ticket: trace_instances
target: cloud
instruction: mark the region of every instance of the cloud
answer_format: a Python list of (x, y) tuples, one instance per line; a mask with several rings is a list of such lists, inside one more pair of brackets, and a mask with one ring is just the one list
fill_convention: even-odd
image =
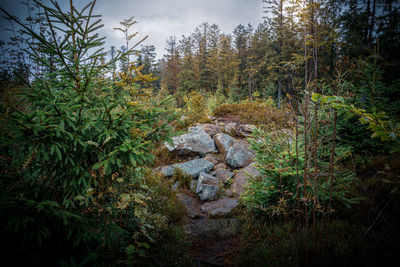
[(222, 32), (231, 33), (238, 24), (244, 24), (251, 23), (255, 26), (262, 21), (263, 12), (262, 7), (262, 0), (176, 0), (172, 1), (168, 0), (151, 0), (143, 1), (135, 0), (131, 1), (115, 0), (99, 0), (97, 4), (96, 13), (102, 14), (103, 22), (105, 26), (103, 30), (108, 39), (107, 45), (115, 45), (118, 47), (124, 44), (123, 35), (114, 32), (113, 27), (119, 26), (119, 21), (129, 18), (133, 16), (139, 22), (133, 26), (133, 30), (139, 32), (138, 40), (146, 35), (150, 36), (143, 44), (145, 45), (152, 44), (156, 46), (158, 58), (162, 56), (165, 52), (166, 41), (170, 35), (179, 38), (183, 35), (188, 35), (194, 31), (195, 27), (204, 22), (215, 23), (220, 26)]
[[(127, 0), (97, 0), (94, 14), (102, 14), (102, 21), (104, 26), (101, 30), (100, 34), (107, 36), (106, 44), (107, 48), (113, 45), (119, 47), (125, 43), (122, 33), (112, 29), (118, 27), (120, 21), (127, 19), (133, 16), (139, 22), (133, 26), (133, 31), (140, 32), (136, 39), (137, 42), (148, 34), (147, 40), (142, 45), (155, 45), (157, 50), (157, 55), (160, 59), (165, 52), (166, 40), (171, 36), (175, 36), (179, 39), (183, 35), (189, 35), (193, 32), (195, 28), (203, 22), (216, 23), (224, 33), (231, 33), (238, 24), (248, 24), (249, 22), (255, 25), (261, 22), (263, 17), (262, 0)], [(5, 7), (13, 13), (18, 15), (23, 18), (26, 17), (26, 8), (17, 1), (13, 0), (0, 0), (1, 6)], [(78, 9), (85, 6), (90, 0), (73, 0)], [(69, 1), (58, 1), (62, 8), (68, 10), (69, 8)], [(7, 26), (8, 22), (0, 19), (0, 23), (3, 29)], [(2, 30), (2, 39), (5, 39), (7, 32)], [(50, 0), (44, 0), (47, 4)]]

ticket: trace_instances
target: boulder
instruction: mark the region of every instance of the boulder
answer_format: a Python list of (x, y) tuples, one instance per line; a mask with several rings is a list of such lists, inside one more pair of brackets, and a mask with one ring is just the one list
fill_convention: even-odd
[(236, 172), (234, 176), (234, 181), (231, 187), (231, 189), (235, 194), (239, 196), (244, 192), (244, 188), (247, 182), (250, 178), (254, 178), (255, 179), (261, 177), (260, 173), (256, 167), (256, 163), (253, 163), (248, 166)]
[(225, 169), (218, 169), (216, 170), (215, 171), (215, 176), (221, 180), (225, 183), (226, 182), (231, 178), (232, 178), (234, 174), (230, 171)]
[(199, 175), (196, 192), (199, 197), (202, 201), (210, 200), (214, 200), (216, 199), (219, 188), (219, 179), (213, 176), (203, 172)]
[(161, 172), (166, 176), (172, 176), (175, 168), (178, 168), (189, 175), (190, 175), (195, 178), (197, 178), (201, 172), (208, 172), (212, 170), (214, 165), (214, 164), (206, 160), (201, 158), (202, 159), (196, 159), (185, 162), (180, 163), (167, 166), (161, 168)]
[(182, 193), (178, 193), (180, 194), (177, 194), (178, 199), (181, 200), (181, 201), (185, 207), (186, 208), (188, 217), (193, 219), (198, 218), (204, 217), (200, 210), (199, 205), (191, 196)]
[(250, 151), (248, 150), (244, 144), (239, 142), (235, 142), (229, 149), (226, 157), (226, 161), (231, 167), (236, 168), (246, 167), (248, 165), (252, 162), (254, 158), (254, 154)]
[(198, 220), (193, 223), (189, 224), (184, 227), (185, 231), (190, 237), (195, 238), (202, 238), (210, 240), (213, 239), (218, 240), (216, 239), (232, 237), (238, 234), (240, 230), (240, 223), (238, 219), (213, 219), (207, 220), (203, 220)]
[(229, 149), (232, 145), (234, 140), (232, 137), (227, 134), (223, 133), (219, 133), (214, 136), (214, 140), (216, 145), (218, 149), (221, 154), (226, 155)]
[(165, 145), (169, 151), (176, 151), (180, 155), (196, 154), (205, 155), (206, 153), (210, 153), (217, 152), (214, 141), (200, 126), (198, 126), (189, 128), (189, 132), (185, 134), (173, 138), (173, 143), (172, 147), (167, 141)]
[(201, 207), (202, 212), (206, 213), (210, 215), (225, 215), (227, 214), (234, 208), (239, 204), (238, 200), (233, 198), (224, 198), (222, 199), (221, 199), (203, 204)]

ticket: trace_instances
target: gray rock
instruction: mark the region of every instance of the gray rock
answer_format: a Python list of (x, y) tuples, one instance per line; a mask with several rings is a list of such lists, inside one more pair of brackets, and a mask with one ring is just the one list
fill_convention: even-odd
[(202, 159), (196, 159), (189, 161), (171, 165), (163, 167), (160, 171), (166, 176), (172, 176), (175, 168), (178, 168), (195, 178), (199, 176), (200, 172), (207, 172), (211, 171), (214, 165), (214, 164), (206, 160), (201, 158)]
[(220, 187), (219, 186), (219, 179), (213, 176), (203, 172), (199, 175), (196, 192), (199, 197), (202, 201), (211, 200), (215, 200), (216, 198), (217, 193)]
[(218, 169), (216, 170), (215, 171), (215, 176), (221, 180), (225, 183), (226, 182), (231, 178), (232, 178), (234, 174), (230, 171), (225, 169)]
[(188, 217), (193, 219), (195, 218), (199, 218), (204, 217), (199, 208), (199, 204), (191, 197), (188, 195), (182, 193), (178, 193), (180, 194), (177, 194), (178, 199), (180, 199), (185, 207), (186, 208)]
[(227, 214), (234, 208), (239, 204), (238, 200), (233, 198), (224, 198), (222, 199), (221, 199), (203, 204), (201, 207), (202, 212), (204, 212), (210, 215), (225, 215)]
[(253, 163), (248, 166), (236, 172), (234, 176), (234, 181), (231, 187), (232, 192), (239, 196), (244, 192), (247, 181), (251, 178), (255, 179), (261, 177), (260, 173), (256, 167), (256, 163)]
[(193, 223), (189, 224), (185, 226), (185, 232), (193, 238), (198, 238), (215, 239), (232, 237), (238, 234), (240, 230), (240, 223), (238, 219), (213, 219), (207, 220), (198, 220)]
[(216, 145), (218, 149), (221, 154), (226, 155), (229, 149), (232, 145), (234, 140), (233, 139), (232, 137), (227, 134), (223, 133), (218, 133), (214, 136), (214, 140)]
[(193, 153), (202, 155), (213, 152), (217, 152), (214, 141), (200, 126), (198, 126), (189, 128), (189, 132), (185, 134), (173, 138), (173, 146), (166, 142), (165, 145), (169, 151), (177, 151), (181, 155), (185, 155)]
[(231, 167), (236, 168), (244, 167), (248, 165), (252, 162), (254, 158), (254, 154), (250, 151), (248, 150), (244, 144), (239, 142), (235, 142), (229, 149), (226, 157), (226, 161)]

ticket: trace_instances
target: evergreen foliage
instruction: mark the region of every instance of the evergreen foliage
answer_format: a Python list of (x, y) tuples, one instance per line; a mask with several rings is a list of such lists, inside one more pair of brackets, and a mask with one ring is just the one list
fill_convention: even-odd
[[(104, 38), (95, 33), (102, 26), (99, 16), (93, 14), (94, 2), (79, 11), (71, 4), (71, 10), (63, 12), (57, 2), (52, 2), (52, 6), (39, 5), (44, 9), (50, 39), (17, 21), (23, 28), (24, 33), (35, 41), (28, 44), (31, 48), (27, 50), (33, 62), (42, 68), (49, 67), (53, 71), (41, 75), (31, 71), (32, 79), (23, 81), (15, 98), (17, 103), (27, 103), (22, 109), (15, 105), (1, 104), (1, 155), (8, 155), (1, 159), (2, 178), (1, 183), (1, 242), (3, 251), (19, 263), (32, 263), (40, 265), (77, 264), (100, 262), (130, 262), (132, 258), (143, 257), (159, 231), (168, 226), (169, 217), (160, 214), (159, 205), (156, 210), (149, 206), (157, 194), (146, 183), (146, 166), (150, 166), (154, 159), (151, 151), (158, 142), (168, 140), (172, 132), (168, 124), (174, 118), (162, 103), (151, 102), (141, 103), (132, 101), (132, 93), (121, 81), (116, 85), (102, 74), (119, 59), (128, 57), (134, 47), (123, 53), (117, 53), (110, 62), (102, 63)], [(26, 251), (27, 257), (17, 257), (21, 250)], [(136, 75), (136, 79), (145, 80), (142, 76)]]

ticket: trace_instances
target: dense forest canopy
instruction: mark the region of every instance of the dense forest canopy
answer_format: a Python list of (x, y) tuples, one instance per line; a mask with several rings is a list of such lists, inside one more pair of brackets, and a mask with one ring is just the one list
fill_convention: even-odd
[[(224, 32), (214, 22), (204, 22), (185, 35), (168, 37), (164, 55), (157, 55), (155, 45), (142, 43), (148, 37), (139, 37), (134, 17), (122, 19), (113, 29), (125, 38), (121, 45), (106, 47), (106, 37), (98, 33), (102, 27), (101, 14), (96, 14), (96, 1), (88, 1), (79, 9), (72, 0), (63, 2), (27, 0), (20, 5), (29, 13), (26, 19), (17, 18), (3, 5), (0, 9), (9, 24), (10, 39), (0, 40), (0, 133), (0, 204), (1, 250), (4, 257), (18, 265), (128, 265), (165, 266), (368, 265), (386, 264), (398, 256), (400, 232), (399, 186), (400, 158), (400, 2), (393, 0), (262, 0), (264, 16), (258, 25), (239, 24), (230, 32)], [(206, 165), (200, 172), (195, 171), (200, 163)]]

